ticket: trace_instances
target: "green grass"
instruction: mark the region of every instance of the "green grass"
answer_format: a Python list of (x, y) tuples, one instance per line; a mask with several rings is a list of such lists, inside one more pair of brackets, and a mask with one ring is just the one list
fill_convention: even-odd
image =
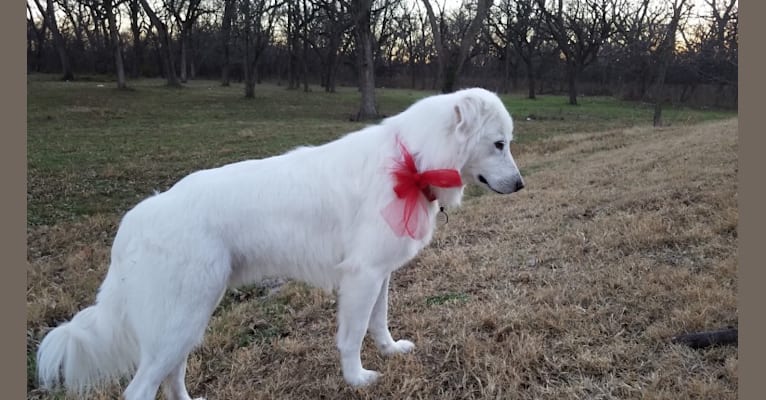
[[(515, 127), (517, 131), (516, 140), (520, 143), (526, 143), (556, 135), (577, 132), (601, 131), (651, 123), (653, 115), (653, 104), (622, 101), (603, 96), (578, 98), (578, 106), (568, 105), (565, 96), (544, 96), (534, 100), (519, 96), (504, 96), (504, 100), (515, 120)], [(732, 117), (735, 113), (724, 110), (701, 110), (684, 107), (666, 107), (663, 111), (663, 118), (667, 125), (684, 125)]]
[(453, 304), (463, 304), (469, 301), (469, 296), (464, 293), (450, 292), (446, 293), (433, 296), (426, 297), (426, 305), (433, 306), (437, 306)]
[[(43, 225), (100, 213), (122, 213), (155, 190), (164, 190), (189, 172), (249, 158), (260, 158), (280, 153), (300, 144), (320, 144), (362, 127), (363, 123), (349, 121), (358, 108), (358, 91), (354, 88), (341, 88), (331, 95), (316, 87), (311, 92), (293, 91), (271, 84), (257, 86), (255, 99), (244, 99), (242, 85), (222, 87), (216, 81), (194, 81), (179, 89), (166, 88), (161, 80), (130, 81), (131, 90), (118, 91), (112, 83), (95, 80), (62, 82), (46, 75), (32, 75), (28, 79), (27, 145), (28, 149), (28, 224)], [(519, 95), (503, 96), (516, 121), (516, 141), (521, 144), (560, 134), (588, 131), (596, 131), (647, 123), (651, 118), (651, 106), (624, 102), (604, 97), (582, 97), (579, 106), (568, 106), (564, 96), (542, 96), (536, 100), (528, 100)], [(401, 89), (381, 89), (376, 92), (380, 111), (384, 116), (398, 113), (416, 100), (434, 93)], [(733, 116), (731, 112), (674, 108), (666, 110), (666, 118), (671, 124), (690, 123)]]

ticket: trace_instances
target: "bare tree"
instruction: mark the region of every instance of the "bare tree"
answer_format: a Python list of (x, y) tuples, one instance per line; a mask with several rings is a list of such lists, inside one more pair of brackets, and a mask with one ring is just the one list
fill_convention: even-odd
[(653, 92), (655, 105), (654, 107), (653, 124), (655, 127), (662, 126), (662, 113), (663, 91), (668, 68), (674, 53), (676, 40), (675, 39), (680, 20), (684, 14), (688, 14), (689, 9), (686, 7), (686, 0), (674, 0), (671, 6), (671, 15), (663, 39), (657, 52), (658, 63), (657, 72), (657, 76)]
[(644, 98), (654, 78), (652, 58), (648, 56), (660, 47), (665, 33), (663, 29), (663, 20), (667, 16), (662, 7), (654, 6), (653, 0), (642, 0), (638, 3), (632, 4), (626, 4), (625, 12), (618, 14), (615, 23), (615, 34), (612, 41), (618, 46), (618, 54), (613, 64), (617, 64), (621, 74), (630, 82), (637, 86), (638, 92), (634, 99), (644, 99)]
[(535, 76), (536, 68), (535, 61), (539, 61), (540, 46), (545, 37), (543, 30), (542, 20), (536, 8), (535, 0), (503, 0), (490, 15), (490, 25), (492, 29), (489, 35), (489, 40), (502, 55), (501, 58), (504, 63), (504, 77), (503, 90), (508, 91), (508, 82), (513, 68), (511, 54), (516, 54), (524, 63), (526, 67), (528, 90), (528, 96), (531, 100), (536, 98), (535, 86), (536, 82)]
[(436, 66), (437, 70), (435, 76), (436, 81), (440, 86), (444, 78), (444, 71), (449, 59), (447, 49), (443, 41), (444, 26), (446, 25), (445, 11), (442, 6), (439, 10), (439, 17), (438, 20), (429, 0), (423, 0), (431, 30), (433, 45), (436, 52)]
[(618, 0), (572, 0), (567, 2), (565, 8), (563, 0), (553, 0), (550, 5), (544, 0), (536, 0), (539, 8), (543, 14), (548, 29), (565, 58), (566, 72), (569, 90), (569, 103), (576, 106), (578, 97), (577, 81), (584, 68), (596, 60), (600, 48), (613, 32), (613, 23), (617, 12)]
[(43, 50), (45, 46), (46, 28), (46, 23), (41, 23), (39, 29), (37, 23), (34, 18), (34, 15), (28, 2), (26, 5), (27, 11), (27, 21), (28, 57), (28, 66), (34, 57), (34, 70), (39, 72), (41, 70), (43, 54)]
[(224, 7), (221, 30), (222, 36), (222, 41), (223, 57), (221, 69), (221, 86), (230, 86), (231, 49), (231, 38), (232, 22), (236, 8), (236, 0), (224, 0)]
[(92, 1), (77, 1), (71, 2), (68, 0), (54, 0), (60, 11), (63, 12), (63, 22), (59, 22), (61, 29), (68, 23), (70, 26), (68, 30), (70, 37), (66, 41), (70, 44), (67, 52), (71, 60), (80, 60), (82, 64), (89, 62), (93, 64), (98, 55), (98, 50), (91, 48), (86, 48), (86, 41), (83, 35), (89, 35), (89, 26), (93, 21), (89, 19), (84, 11), (98, 5), (99, 4), (92, 4)]
[(442, 28), (446, 23), (443, 10), (439, 11), (441, 16), (438, 21), (429, 0), (423, 0), (431, 27), (435, 47), (437, 54), (437, 60), (438, 76), (441, 81), (441, 89), (443, 93), (453, 92), (456, 88), (458, 79), (471, 49), (475, 43), (479, 32), (486, 19), (492, 0), (477, 0), (476, 11), (468, 26), (457, 39), (456, 43), (445, 43), (444, 32)]
[(706, 23), (697, 27), (691, 39), (686, 36), (685, 31), (681, 31), (684, 37), (686, 48), (695, 53), (696, 59), (693, 67), (696, 73), (704, 80), (722, 87), (728, 85), (737, 86), (738, 50), (738, 9), (737, 0), (707, 0), (706, 3), (709, 8), (700, 15)]
[(139, 0), (144, 10), (157, 31), (160, 56), (162, 60), (163, 68), (165, 72), (168, 86), (175, 87), (181, 86), (176, 73), (175, 63), (171, 48), (171, 38), (167, 26), (158, 16), (146, 0)]
[(313, 43), (312, 47), (317, 55), (322, 66), (321, 79), (323, 88), (328, 92), (335, 92), (336, 88), (336, 80), (339, 64), (339, 54), (344, 38), (353, 24), (353, 19), (349, 17), (348, 5), (346, 1), (326, 0), (320, 0), (315, 2), (319, 10), (317, 14), (318, 22), (317, 27), (318, 31)]
[(47, 0), (46, 7), (42, 6), (39, 0), (34, 0), (35, 3), (43, 18), (43, 22), (51, 32), (53, 37), (54, 45), (60, 59), (62, 71), (62, 80), (75, 80), (66, 46), (66, 42), (60, 31), (57, 23), (53, 0)]
[(518, 49), (514, 49), (512, 42), (512, 26), (517, 25), (512, 0), (503, 0), (501, 4), (497, 5), (491, 9), (488, 20), (489, 29), (485, 30), (486, 41), (494, 48), (502, 64), (503, 76), (500, 90), (504, 93), (508, 93), (513, 88), (518, 86), (517, 70), (519, 65), (514, 60), (518, 55)]
[(93, 61), (96, 70), (103, 72), (110, 69), (114, 64), (113, 54), (108, 24), (108, 19), (105, 14), (101, 0), (90, 0), (79, 3), (85, 5), (90, 15), (90, 20), (85, 30), (89, 43), (92, 47), (91, 52), (94, 56)]
[(418, 61), (418, 56), (416, 48), (417, 44), (416, 35), (419, 29), (417, 25), (418, 21), (409, 11), (404, 11), (396, 21), (397, 27), (396, 31), (399, 40), (406, 53), (406, 61), (409, 67), (411, 80), (410, 87), (414, 88), (416, 84), (416, 65)]
[(321, 15), (320, 11), (322, 7), (327, 5), (320, 2), (301, 0), (302, 1), (287, 2), (286, 38), (289, 61), (288, 62), (288, 89), (297, 89), (302, 84), (305, 92), (309, 92), (309, 50), (317, 47), (316, 32), (316, 27), (319, 23), (316, 18)]
[[(110, 0), (33, 0), (27, 4), (28, 71), (58, 71), (63, 60), (71, 74), (117, 72), (118, 85), (123, 86), (120, 58), (131, 78), (160, 71), (170, 85), (179, 85), (181, 80), (193, 79), (196, 72), (207, 78), (220, 76), (223, 86), (233, 77), (246, 78), (248, 93), (263, 79), (284, 79), (289, 72), (293, 86), (307, 88), (315, 81), (331, 93), (339, 82), (357, 81), (362, 98), (355, 116), (361, 119), (377, 117), (376, 88), (382, 82), (386, 85), (456, 90), (462, 78), (502, 90), (527, 86), (530, 99), (544, 92), (568, 91), (570, 102), (576, 104), (583, 85), (603, 93), (619, 93), (627, 98), (656, 102), (658, 93), (679, 94), (682, 102), (729, 106), (736, 104), (738, 35), (737, 0), (707, 0), (698, 10), (701, 23), (683, 29), (683, 16), (676, 29), (683, 40), (667, 59), (663, 44), (671, 20), (663, 4), (652, 0), (464, 0), (459, 8), (445, 8), (446, 0), (237, 0)], [(715, 89), (713, 96), (693, 96), (698, 85), (704, 90)]]
[(375, 95), (374, 44), (375, 43), (372, 31), (372, 0), (352, 0), (346, 4), (354, 19), (353, 32), (355, 40), (358, 70), (359, 88), (361, 95), (361, 101), (360, 108), (356, 115), (356, 120), (365, 120), (378, 118), (377, 105)]
[(173, 16), (180, 33), (180, 82), (185, 83), (188, 79), (188, 73), (190, 64), (189, 59), (192, 29), (195, 23), (203, 11), (200, 6), (201, 0), (166, 0), (165, 6)]
[[(115, 7), (114, 0), (103, 0), (102, 5), (109, 24), (110, 39), (114, 56), (115, 66), (115, 71), (117, 79), (117, 89), (123, 89), (127, 88), (124, 64), (117, 24), (114, 9)], [(116, 6), (120, 6), (118, 2)]]
[(242, 29), (243, 43), (243, 66), (245, 86), (245, 98), (254, 98), (257, 69), (258, 64), (266, 47), (272, 39), (274, 27), (277, 17), (275, 10), (282, 6), (282, 1), (262, 0), (241, 0), (239, 11), (242, 18), (243, 25)]
[(380, 5), (375, 14), (372, 27), (373, 35), (375, 39), (374, 48), (375, 57), (376, 61), (380, 61), (385, 65), (391, 65), (395, 54), (399, 49), (396, 21), (399, 10), (400, 0), (387, 0), (377, 3)]
[(129, 13), (131, 24), (131, 30), (133, 46), (133, 57), (131, 71), (131, 78), (139, 78), (141, 71), (141, 67), (143, 63), (143, 44), (141, 38), (141, 31), (142, 31), (139, 19), (141, 11), (141, 6), (138, 0), (129, 0)]
[(310, 26), (316, 17), (317, 7), (309, 7), (309, 2), (306, 0), (302, 0), (298, 6), (301, 11), (298, 15), (300, 16), (300, 22), (298, 32), (301, 43), (300, 62), (303, 87), (305, 92), (309, 92), (309, 52), (311, 39)]
[(387, 50), (390, 67), (394, 69), (398, 66), (406, 65), (409, 73), (410, 82), (409, 86), (415, 89), (418, 67), (425, 62), (424, 40), (424, 26), (426, 17), (422, 10), (419, 2), (398, 2), (394, 10), (389, 25), (391, 32), (391, 37), (387, 45)]
[(736, 45), (738, 32), (737, 28), (738, 20), (738, 13), (737, 0), (731, 0), (720, 2), (717, 0), (706, 0), (706, 4), (710, 6), (711, 12), (710, 17), (712, 21), (712, 26), (711, 33), (715, 38), (715, 43), (722, 47), (726, 47), (727, 44)]

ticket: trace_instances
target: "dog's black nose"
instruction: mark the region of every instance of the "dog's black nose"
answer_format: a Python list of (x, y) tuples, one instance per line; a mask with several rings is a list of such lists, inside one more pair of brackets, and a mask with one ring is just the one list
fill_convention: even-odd
[(524, 184), (522, 180), (518, 180), (516, 183), (514, 188), (514, 192), (520, 191), (520, 190), (524, 188)]

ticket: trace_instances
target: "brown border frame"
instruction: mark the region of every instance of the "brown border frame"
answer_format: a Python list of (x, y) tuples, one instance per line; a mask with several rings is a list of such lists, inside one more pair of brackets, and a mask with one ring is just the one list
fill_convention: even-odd
[(25, 4), (20, 2), (3, 2), (0, 18), (0, 36), (3, 42), (4, 60), (0, 65), (0, 83), (4, 99), (0, 114), (3, 124), (0, 169), (1, 180), (3, 188), (0, 222), (0, 252), (3, 256), (1, 265), (3, 278), (0, 282), (0, 314), (4, 321), (9, 321), (2, 330), (0, 341), (0, 352), (5, 369), (0, 375), (0, 384), (3, 398), (26, 398), (26, 337), (25, 333), (26, 311), (25, 301), (26, 271), (26, 108), (26, 33)]

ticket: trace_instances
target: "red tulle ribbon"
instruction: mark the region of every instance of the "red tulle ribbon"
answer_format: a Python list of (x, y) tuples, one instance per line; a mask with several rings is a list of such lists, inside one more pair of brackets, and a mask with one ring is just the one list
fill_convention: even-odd
[[(395, 182), (393, 189), (397, 197), (382, 210), (383, 216), (394, 232), (399, 236), (408, 235), (416, 240), (424, 237), (426, 230), (423, 221), (427, 215), (427, 203), (436, 200), (430, 186), (449, 188), (462, 186), (462, 181), (459, 172), (454, 169), (441, 169), (418, 172), (413, 157), (397, 137), (397, 143), (402, 154), (402, 160), (397, 160), (395, 168), (392, 172)], [(424, 197), (427, 201), (421, 201)]]

